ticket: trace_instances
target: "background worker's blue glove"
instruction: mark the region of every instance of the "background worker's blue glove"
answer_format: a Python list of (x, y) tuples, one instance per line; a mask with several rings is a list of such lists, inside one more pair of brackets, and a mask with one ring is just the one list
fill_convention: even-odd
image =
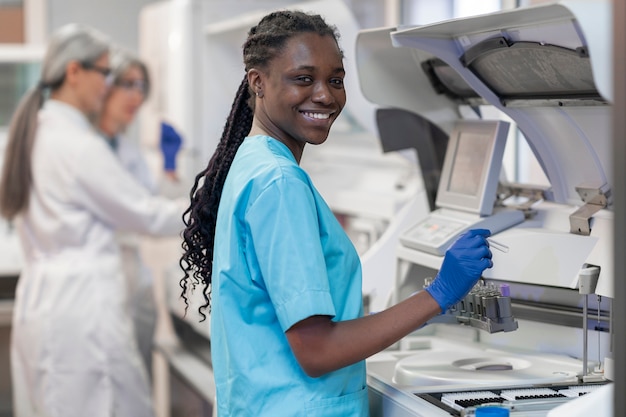
[(161, 122), (161, 129), (160, 146), (164, 160), (164, 171), (176, 171), (176, 156), (182, 145), (182, 139), (178, 132), (169, 124), (165, 122)]
[(424, 289), (436, 300), (443, 312), (461, 300), (475, 285), (484, 270), (493, 266), (491, 253), (486, 238), (490, 235), (490, 231), (485, 229), (472, 229), (462, 234), (446, 252), (441, 268), (432, 283)]

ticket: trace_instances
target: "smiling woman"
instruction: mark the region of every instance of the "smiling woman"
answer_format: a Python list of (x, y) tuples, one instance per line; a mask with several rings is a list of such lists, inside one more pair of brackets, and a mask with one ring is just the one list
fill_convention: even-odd
[(238, 90), (220, 142), (206, 169), (198, 174), (191, 192), (191, 204), (185, 214), (186, 223), (181, 264), (186, 270), (181, 283), (185, 298), (187, 289), (202, 284), (207, 302), (211, 315), (211, 352), (217, 392), (218, 416), (298, 416), (353, 417), (369, 415), (364, 359), (401, 339), (471, 290), (483, 270), (491, 265), (485, 230), (468, 233), (452, 248), (437, 279), (428, 289), (378, 314), (363, 317), (361, 263), (356, 249), (306, 173), (298, 164), (306, 144), (319, 145), (325, 143), (332, 125), (346, 104), (343, 58), (336, 30), (318, 15), (294, 11), (279, 11), (268, 14), (250, 31), (242, 49), (246, 73)]
[[(287, 146), (299, 163), (306, 143), (322, 144), (328, 136), (331, 126), (347, 102), (343, 81), (345, 74), (342, 62), (342, 54), (334, 37), (315, 33), (302, 33), (289, 40), (285, 47), (285, 52), (272, 60), (272, 72), (264, 65), (248, 69), (248, 83), (256, 94), (255, 115), (252, 128), (249, 135), (265, 135), (275, 138)], [(281, 72), (274, 69), (280, 68)]]

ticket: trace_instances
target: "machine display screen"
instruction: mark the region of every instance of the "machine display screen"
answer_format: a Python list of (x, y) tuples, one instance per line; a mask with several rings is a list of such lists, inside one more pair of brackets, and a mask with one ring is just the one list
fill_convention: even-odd
[(473, 196), (478, 193), (483, 176), (487, 167), (485, 162), (489, 154), (489, 149), (491, 146), (490, 138), (485, 136), (470, 132), (461, 132), (459, 137), (451, 173), (449, 178), (448, 191)]
[(509, 124), (503, 121), (491, 120), (459, 121), (451, 134), (449, 140), (436, 199), (436, 206), (455, 209), (486, 216), (492, 213), (495, 200)]

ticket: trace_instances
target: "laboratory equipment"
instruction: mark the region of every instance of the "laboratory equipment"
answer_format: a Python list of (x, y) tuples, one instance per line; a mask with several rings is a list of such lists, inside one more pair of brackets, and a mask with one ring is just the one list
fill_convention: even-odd
[(510, 123), (504, 121), (478, 120), (464, 120), (458, 122), (450, 136), (444, 162), (442, 176), (439, 184), (436, 202), (438, 206), (473, 212), (481, 216), (488, 216), (492, 214), (496, 198), (496, 191), (502, 165), (502, 159)]
[(463, 232), (471, 228), (488, 229), (494, 234), (521, 222), (526, 218), (523, 211), (500, 206), (495, 207), (502, 162), (509, 125), (506, 121), (484, 120), (458, 121), (450, 136), (436, 198), (436, 209), (401, 236), (400, 241), (408, 247), (428, 252), (437, 255), (443, 255), (458, 236)]
[[(508, 285), (511, 317), (506, 331), (461, 322), (463, 305), (456, 307), (456, 314), (444, 314), (389, 349), (367, 359), (371, 416), (473, 416), (484, 404), (495, 403), (507, 406), (511, 416), (546, 416), (550, 412), (611, 385), (613, 269), (613, 227), (611, 161), (611, 2), (581, 0), (539, 5), (414, 27), (384, 28), (362, 31), (357, 41), (361, 85), (365, 95), (378, 105), (406, 109), (426, 116), (441, 126), (453, 126), (461, 119), (479, 119), (494, 114), (511, 124), (515, 142), (525, 140), (549, 184), (535, 184), (521, 178), (499, 182), (497, 189), (498, 198), (507, 202), (507, 208), (524, 213), (524, 219), (494, 234), (493, 239), (509, 248), (507, 252), (492, 250), (494, 267), (482, 273), (487, 285)], [(397, 265), (391, 304), (422, 288), (424, 276), (435, 276), (443, 258), (430, 248), (406, 245), (410, 227), (429, 216), (425, 216), (399, 234), (404, 237), (394, 246)], [(448, 100), (459, 111), (428, 113), (430, 101), (421, 99), (423, 91), (438, 91), (440, 100)], [(446, 320), (462, 326), (438, 323)], [(571, 406), (567, 415), (577, 415)]]
[[(503, 332), (510, 332), (518, 329), (518, 321), (513, 317), (510, 293), (510, 289), (508, 284), (502, 284), (486, 283), (480, 280), (469, 292), (466, 296), (457, 303), (449, 308), (444, 314), (437, 316), (429, 321), (429, 324), (436, 323), (456, 323), (463, 324), (483, 330), (490, 333)], [(427, 278), (424, 286), (425, 288), (431, 284), (432, 280)]]

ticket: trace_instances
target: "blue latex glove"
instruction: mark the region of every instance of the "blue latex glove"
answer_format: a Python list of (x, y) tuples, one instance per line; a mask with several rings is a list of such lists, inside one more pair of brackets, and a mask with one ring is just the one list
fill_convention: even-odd
[(443, 312), (461, 300), (474, 286), (485, 269), (493, 266), (491, 252), (486, 238), (491, 234), (489, 230), (483, 229), (472, 229), (462, 234), (446, 252), (441, 268), (432, 283), (424, 289), (436, 300)]
[(167, 171), (176, 171), (176, 156), (182, 145), (182, 138), (174, 128), (167, 123), (161, 121), (161, 132), (160, 145), (164, 160), (164, 169)]

